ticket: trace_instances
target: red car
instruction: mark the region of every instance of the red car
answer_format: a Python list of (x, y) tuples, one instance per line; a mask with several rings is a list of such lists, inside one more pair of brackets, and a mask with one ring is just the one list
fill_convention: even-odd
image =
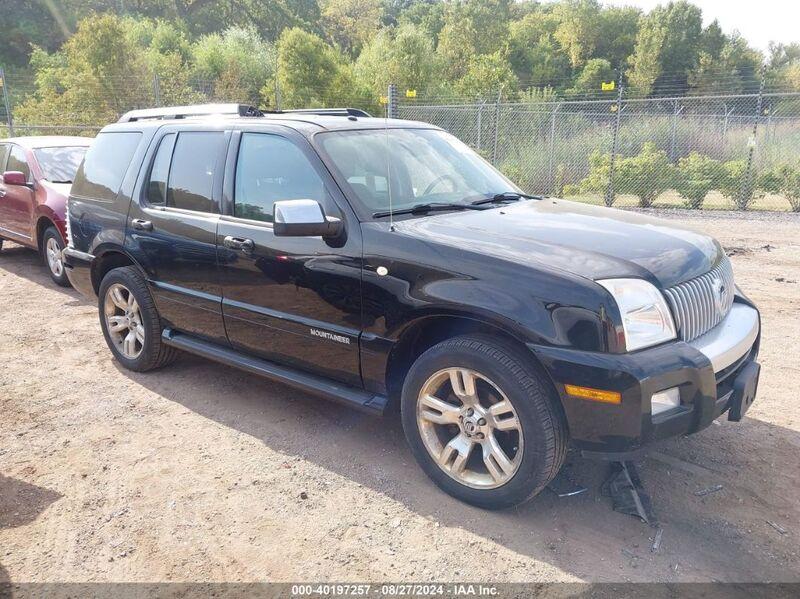
[(57, 136), (19, 137), (0, 140), (0, 202), (0, 251), (4, 238), (39, 251), (48, 267), (51, 277), (58, 285), (68, 286), (69, 282), (64, 271), (61, 252), (66, 245), (66, 233), (65, 220), (66, 202), (73, 179), (88, 147), (92, 143), (92, 138)]

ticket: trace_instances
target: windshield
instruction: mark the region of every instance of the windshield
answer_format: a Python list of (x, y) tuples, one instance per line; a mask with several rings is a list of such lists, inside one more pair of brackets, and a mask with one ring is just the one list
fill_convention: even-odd
[(76, 174), (78, 168), (87, 150), (86, 146), (75, 146), (73, 147), (51, 147), (39, 148), (34, 150), (35, 155), (43, 174), (43, 179), (56, 183), (72, 183)]
[(392, 208), (395, 211), (425, 203), (465, 203), (499, 193), (520, 190), (455, 136), (443, 131), (423, 129), (377, 129), (373, 130), (327, 132), (317, 136), (322, 148), (353, 192), (350, 196), (362, 206), (360, 212), (369, 215), (390, 210), (390, 192)]

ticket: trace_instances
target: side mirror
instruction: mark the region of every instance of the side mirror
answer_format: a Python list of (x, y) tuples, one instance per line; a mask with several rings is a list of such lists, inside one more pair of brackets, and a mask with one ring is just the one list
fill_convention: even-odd
[(307, 237), (319, 236), (324, 237), (336, 237), (342, 231), (342, 223), (340, 219), (334, 217), (326, 216), (322, 207), (317, 201), (309, 199), (298, 199), (278, 201), (273, 204), (273, 231), (276, 236)]
[(27, 186), (28, 184), (26, 177), (22, 172), (18, 171), (5, 171), (2, 176), (4, 184), (9, 185), (23, 186)]

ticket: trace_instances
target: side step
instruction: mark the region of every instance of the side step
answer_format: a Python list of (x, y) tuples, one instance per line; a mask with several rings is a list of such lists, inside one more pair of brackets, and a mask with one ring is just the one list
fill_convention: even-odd
[(280, 365), (263, 359), (240, 353), (236, 350), (165, 328), (162, 334), (162, 341), (169, 346), (225, 364), (245, 371), (281, 382), (302, 391), (329, 399), (374, 415), (383, 415), (388, 402), (388, 397), (367, 392), (361, 389), (337, 383), (323, 377)]

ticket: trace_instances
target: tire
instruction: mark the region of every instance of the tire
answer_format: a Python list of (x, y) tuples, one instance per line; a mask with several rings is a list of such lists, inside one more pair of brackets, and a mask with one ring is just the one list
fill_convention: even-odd
[[(173, 362), (176, 357), (176, 350), (164, 344), (161, 338), (162, 328), (159, 316), (143, 275), (136, 266), (127, 266), (110, 270), (102, 280), (98, 294), (98, 307), (101, 326), (106, 341), (114, 356), (126, 369), (138, 372), (144, 372), (156, 369)], [(116, 326), (121, 330), (112, 330)]]
[(58, 285), (64, 287), (69, 287), (70, 284), (66, 274), (61, 253), (65, 247), (62, 239), (59, 233), (55, 227), (51, 226), (45, 230), (42, 241), (41, 252), (42, 258), (45, 265), (52, 280)]
[[(565, 419), (555, 390), (530, 357), (511, 345), (485, 335), (469, 335), (446, 340), (425, 351), (410, 368), (402, 389), (401, 414), (404, 431), (416, 460), (429, 477), (445, 492), (464, 502), (487, 509), (502, 509), (520, 504), (534, 497), (557, 475), (566, 457), (568, 436)], [(476, 405), (467, 388), (470, 375), (480, 400)], [(457, 396), (453, 375), (457, 379), (464, 401)], [(445, 400), (446, 406), (436, 403), (432, 409), (429, 403), (437, 399)], [(458, 421), (453, 425), (453, 406), (458, 410)], [(435, 454), (447, 465), (442, 466), (433, 458)], [(429, 418), (448, 422), (430, 424)], [(496, 450), (498, 445), (503, 451), (501, 456)]]

